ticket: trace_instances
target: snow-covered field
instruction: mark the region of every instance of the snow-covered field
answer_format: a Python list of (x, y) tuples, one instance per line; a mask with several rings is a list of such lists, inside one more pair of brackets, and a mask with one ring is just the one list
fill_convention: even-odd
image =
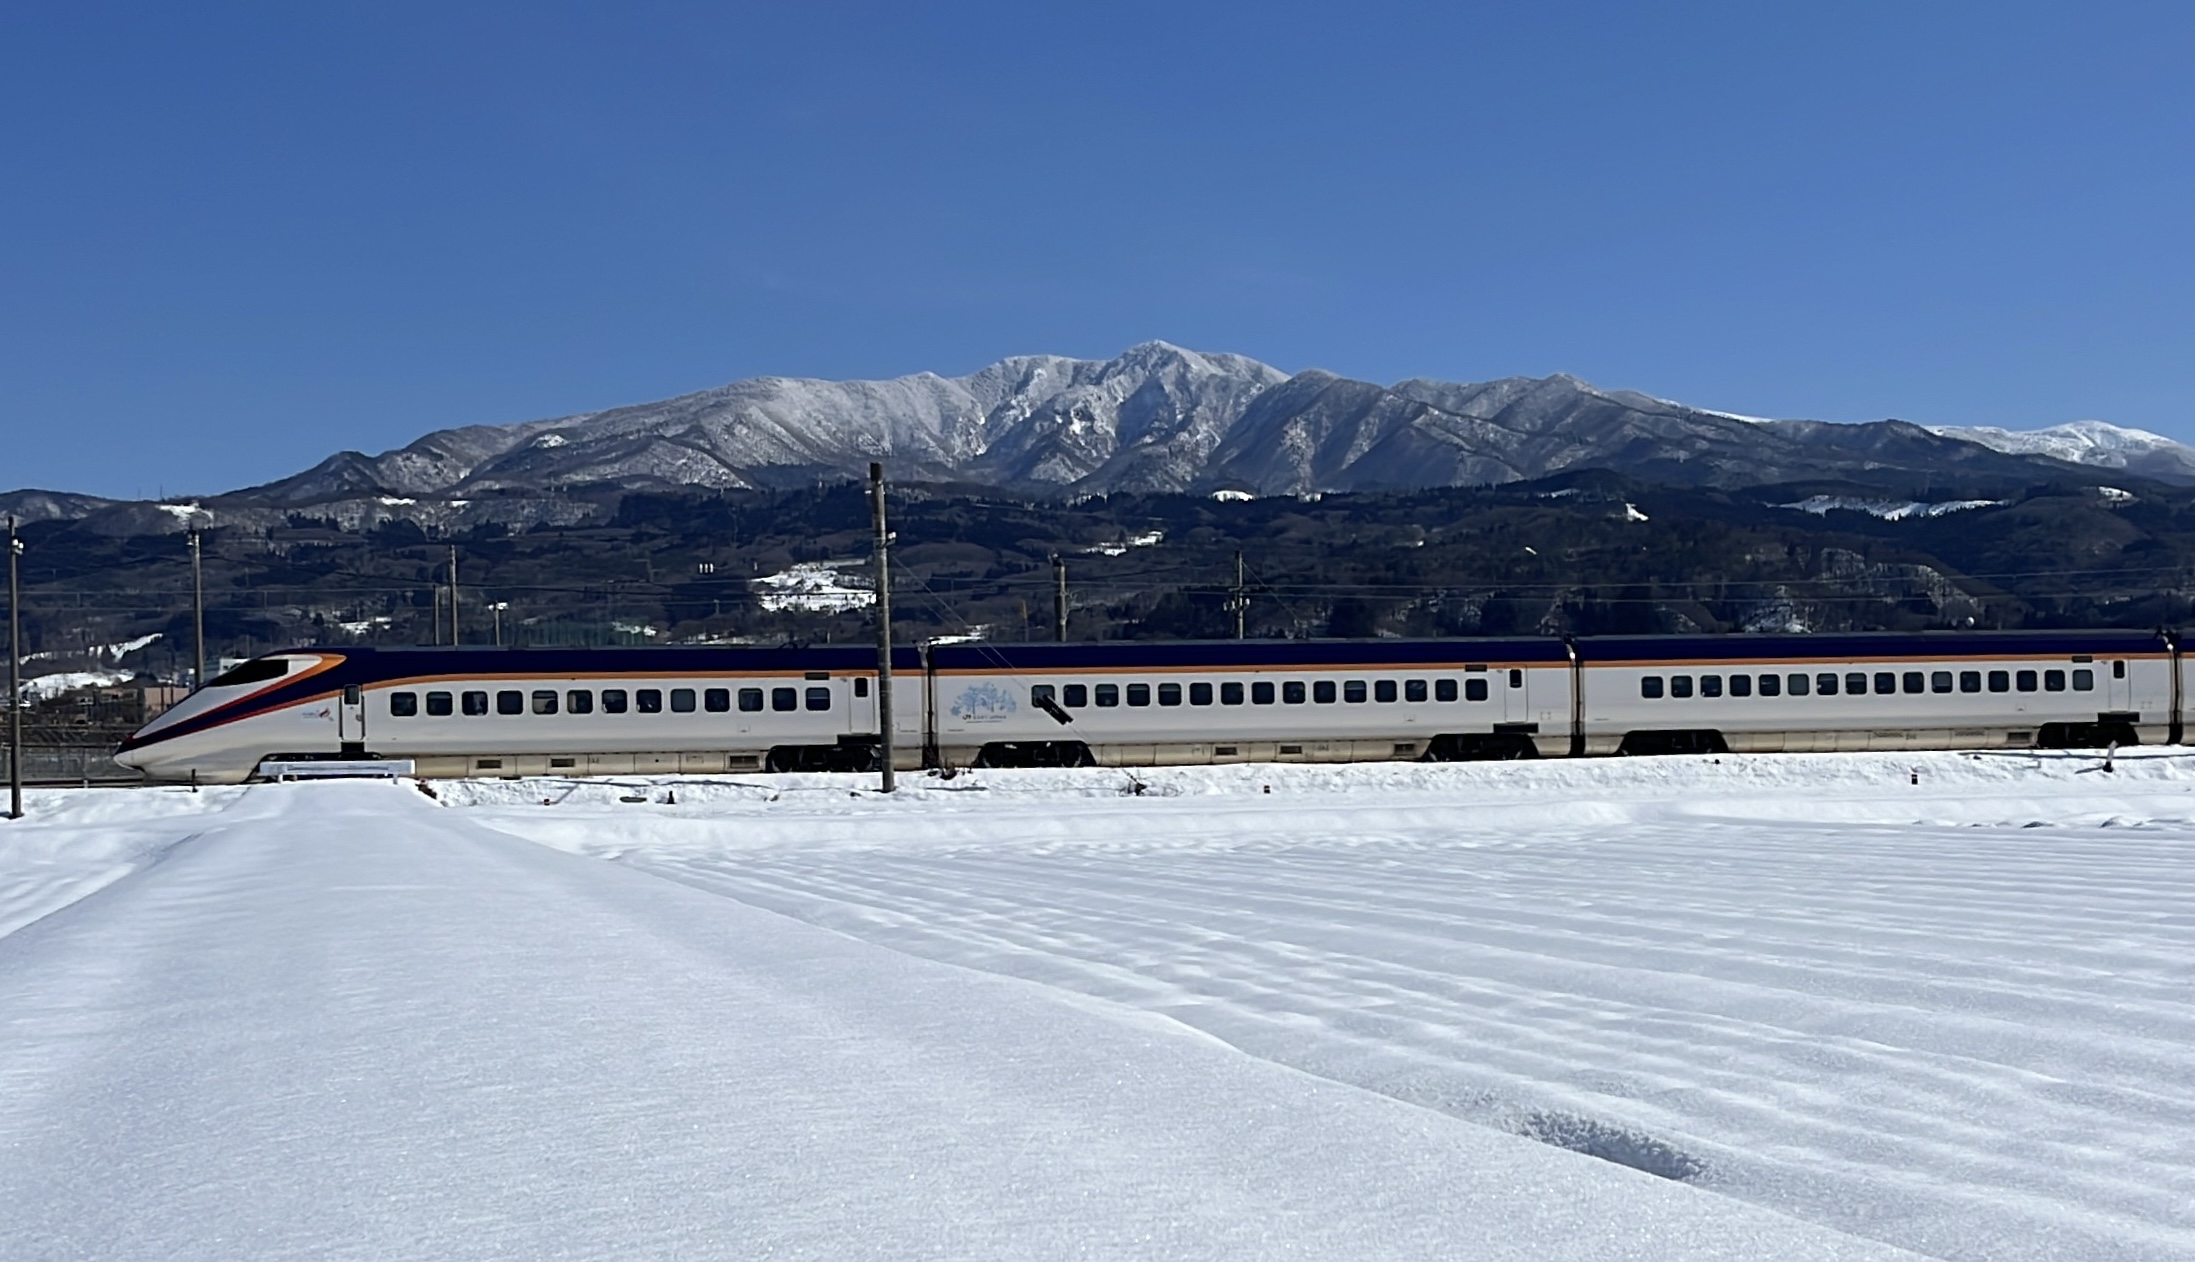
[(2084, 755), (1867, 755), (1487, 764), (977, 773), (905, 780), (892, 800), (852, 777), (483, 782), (269, 786), (217, 792), (75, 791), (33, 794), (33, 818), (1, 827), (0, 1237), (9, 1256), (1642, 1257), (2189, 1258), (2195, 1239), (2195, 757), (2140, 750), (2110, 769)]

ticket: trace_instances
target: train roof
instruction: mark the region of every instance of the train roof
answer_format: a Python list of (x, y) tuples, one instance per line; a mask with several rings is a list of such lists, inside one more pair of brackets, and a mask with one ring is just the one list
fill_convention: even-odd
[[(608, 668), (621, 672), (670, 674), (696, 669), (860, 671), (874, 669), (878, 656), (873, 644), (784, 645), (665, 645), (570, 647), (416, 646), (301, 646), (280, 652), (333, 654), (358, 667), (414, 675), (459, 675), (472, 672), (562, 674), (604, 670), (606, 657), (613, 660)], [(920, 671), (920, 648), (904, 646), (894, 649), (894, 670)]]
[[(1573, 643), (1581, 661), (1853, 659), (2001, 654), (2035, 656), (2165, 652), (2169, 643), (2162, 631), (2130, 629), (2055, 630), (1720, 634), (1556, 637), (1552, 636), (1419, 639), (1022, 642), (980, 641), (894, 648), (894, 671), (920, 672), (925, 651), (936, 668), (950, 670), (1042, 670), (1227, 667), (1418, 666), (1566, 662)], [(877, 651), (866, 644), (561, 647), (413, 646), (301, 646), (279, 652), (339, 654), (350, 668), (345, 674), (459, 675), (473, 672), (575, 674), (604, 670), (669, 674), (695, 669), (859, 672), (874, 669)]]
[(1576, 641), (1583, 662), (1658, 660), (1781, 660), (1795, 658), (1873, 658), (1988, 655), (2084, 655), (2165, 652), (2169, 642), (2158, 630), (2096, 629), (2092, 630), (2012, 630), (1835, 633), (1829, 634), (1755, 633), (1578, 637)]
[(1045, 670), (1262, 666), (1284, 668), (1354, 665), (1426, 666), (1461, 663), (1566, 662), (1569, 656), (1563, 640), (1555, 637), (1520, 637), (1512, 638), (1331, 640), (1112, 641), (1053, 643), (976, 642), (932, 647), (932, 662), (940, 669), (1001, 669)]

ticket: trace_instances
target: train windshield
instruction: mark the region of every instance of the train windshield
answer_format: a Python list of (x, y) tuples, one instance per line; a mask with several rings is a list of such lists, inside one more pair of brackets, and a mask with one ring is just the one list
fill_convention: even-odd
[(281, 658), (261, 658), (245, 662), (218, 676), (211, 681), (208, 687), (224, 687), (246, 685), (270, 681), (282, 678), (288, 673), (288, 661)]

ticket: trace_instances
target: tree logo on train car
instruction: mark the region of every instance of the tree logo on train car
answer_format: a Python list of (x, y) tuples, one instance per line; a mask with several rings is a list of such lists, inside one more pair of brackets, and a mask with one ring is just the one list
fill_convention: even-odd
[(1017, 704), (1009, 692), (993, 683), (986, 682), (967, 687), (951, 705), (950, 712), (955, 718), (966, 724), (984, 724), (1000, 722), (1017, 710)]

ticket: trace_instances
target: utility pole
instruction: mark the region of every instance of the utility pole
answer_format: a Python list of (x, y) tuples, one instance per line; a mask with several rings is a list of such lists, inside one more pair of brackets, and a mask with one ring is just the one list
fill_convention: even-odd
[(1226, 607), (1234, 613), (1235, 630), (1234, 638), (1238, 640), (1246, 639), (1246, 613), (1248, 606), (1245, 584), (1243, 555), (1239, 550), (1234, 554), (1235, 572), (1234, 585)]
[(189, 533), (193, 586), (194, 634), (194, 670), (192, 678), (192, 692), (202, 689), (206, 682), (206, 667), (201, 532), (194, 526)]
[(452, 544), (449, 548), (448, 576), (449, 580), (449, 600), (450, 642), (453, 647), (460, 643), (459, 628), (458, 560), (456, 546)]
[(881, 792), (889, 794), (896, 790), (892, 694), (892, 643), (888, 553), (889, 541), (885, 510), (885, 485), (881, 462), (870, 462), (870, 492), (874, 532), (875, 606), (877, 622), (878, 682), (877, 710), (881, 743)]
[(1054, 573), (1054, 642), (1065, 643), (1068, 638), (1068, 595), (1066, 566), (1063, 558), (1055, 552), (1051, 557)]
[(493, 643), (497, 647), (502, 647), (501, 618), (502, 611), (507, 607), (507, 602), (494, 602), (490, 607), (494, 617)]
[(20, 819), (24, 814), (22, 804), (22, 722), (19, 560), (24, 547), (17, 536), (17, 520), (11, 513), (8, 519), (9, 607), (10, 612), (9, 713), (10, 819)]

